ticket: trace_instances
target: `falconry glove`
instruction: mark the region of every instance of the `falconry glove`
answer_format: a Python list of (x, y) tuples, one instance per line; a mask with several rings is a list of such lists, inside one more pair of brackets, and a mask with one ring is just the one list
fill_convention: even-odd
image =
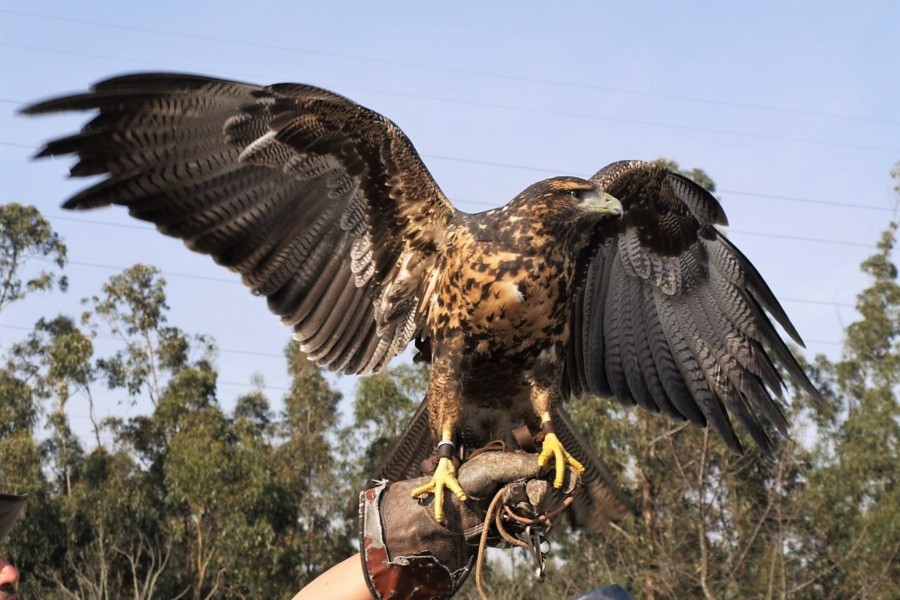
[(489, 447), (475, 454), (459, 467), (459, 482), (468, 492), (469, 500), (461, 503), (452, 493), (447, 495), (443, 522), (436, 521), (433, 508), (434, 496), (414, 500), (409, 492), (429, 478), (425, 477), (392, 483), (384, 481), (360, 494), (360, 552), (367, 584), (375, 598), (443, 599), (452, 597), (465, 580), (485, 545), (497, 545), (504, 542), (530, 547), (525, 531), (531, 531), (529, 523), (536, 524), (535, 531), (545, 532), (551, 522), (571, 500), (580, 488), (580, 479), (574, 469), (568, 469), (567, 484), (560, 491), (552, 487), (553, 469), (540, 469), (534, 453), (502, 451), (502, 446)]

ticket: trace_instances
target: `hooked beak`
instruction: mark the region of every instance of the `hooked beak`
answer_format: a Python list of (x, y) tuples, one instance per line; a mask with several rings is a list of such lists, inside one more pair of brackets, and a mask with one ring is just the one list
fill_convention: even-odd
[(617, 198), (605, 192), (597, 194), (591, 194), (583, 200), (583, 206), (590, 211), (603, 215), (621, 216), (624, 211), (622, 204)]

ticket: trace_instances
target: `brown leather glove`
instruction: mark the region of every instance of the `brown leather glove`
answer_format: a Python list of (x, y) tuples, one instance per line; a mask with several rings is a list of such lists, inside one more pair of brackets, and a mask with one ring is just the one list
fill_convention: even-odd
[[(488, 506), (502, 488), (501, 500), (521, 515), (532, 516), (541, 513), (547, 503), (558, 503), (560, 499), (548, 481), (542, 478), (536, 454), (521, 452), (486, 451), (475, 455), (459, 467), (458, 480), (470, 499), (461, 503), (452, 493), (445, 496), (445, 516), (443, 524), (434, 521), (433, 496), (420, 499), (411, 499), (411, 490), (427, 482), (428, 477), (392, 483), (382, 482), (360, 495), (361, 556), (368, 586), (374, 597), (379, 600), (388, 598), (437, 599), (450, 598), (467, 578), (476, 555)], [(569, 484), (562, 493), (575, 494), (577, 476), (570, 470)]]

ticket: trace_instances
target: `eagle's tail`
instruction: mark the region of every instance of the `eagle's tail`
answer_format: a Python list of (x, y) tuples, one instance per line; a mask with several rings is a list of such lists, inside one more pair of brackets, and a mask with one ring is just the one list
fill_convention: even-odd
[(617, 521), (634, 512), (634, 508), (627, 496), (621, 489), (612, 475), (588, 442), (581, 434), (563, 407), (557, 407), (553, 416), (553, 424), (557, 435), (564, 448), (586, 468), (582, 478), (584, 486), (582, 492), (577, 495), (572, 505), (575, 522), (589, 531), (598, 532), (607, 531), (610, 521)]
[[(364, 483), (364, 489), (372, 488), (377, 481), (386, 480), (394, 482), (422, 476), (421, 463), (433, 453), (436, 442), (432, 439), (432, 435), (428, 419), (428, 401), (427, 396), (421, 403), (405, 428), (392, 445), (391, 449), (387, 455)], [(345, 516), (348, 520), (358, 517), (359, 508), (358, 499), (352, 498), (348, 503), (345, 509)]]
[[(585, 468), (583, 479), (584, 488), (572, 504), (574, 520), (580, 526), (594, 532), (607, 531), (610, 522), (619, 520), (635, 511), (627, 496), (619, 487), (615, 479), (587, 441), (579, 432), (564, 409), (559, 406), (555, 412), (553, 423), (560, 442)], [(383, 480), (398, 481), (422, 476), (421, 463), (434, 454), (435, 442), (429, 424), (426, 397), (420, 405), (388, 454), (366, 483), (366, 487), (371, 486), (373, 481)]]
[(434, 453), (434, 449), (436, 442), (433, 438), (428, 418), (428, 401), (427, 396), (419, 406), (406, 427), (394, 443), (390, 451), (366, 483), (366, 487), (371, 486), (373, 481), (383, 480), (398, 481), (422, 476), (421, 463)]

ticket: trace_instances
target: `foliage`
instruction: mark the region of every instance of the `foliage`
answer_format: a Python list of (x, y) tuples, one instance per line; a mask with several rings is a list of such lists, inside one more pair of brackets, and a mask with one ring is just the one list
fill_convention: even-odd
[(0, 309), (12, 302), (22, 299), (32, 292), (51, 289), (55, 284), (65, 291), (68, 282), (64, 276), (56, 276), (50, 271), (41, 269), (27, 276), (23, 275), (23, 268), (26, 263), (35, 259), (42, 259), (63, 268), (67, 261), (66, 248), (58, 235), (52, 231), (49, 223), (35, 207), (11, 203), (0, 206), (0, 288)]
[[(394, 442), (402, 432), (419, 403), (423, 400), (427, 389), (429, 366), (420, 363), (416, 365), (398, 365), (378, 374), (359, 380), (353, 407), (353, 423), (344, 431), (345, 455), (354, 459), (349, 477), (356, 489), (361, 489), (371, 475), (386, 457)], [(355, 497), (351, 503), (354, 513), (356, 505)]]
[(93, 309), (82, 314), (82, 324), (89, 327), (92, 335), (106, 334), (121, 339), (126, 347), (112, 356), (97, 360), (98, 371), (104, 375), (110, 388), (124, 387), (133, 398), (146, 393), (155, 406), (158, 402), (167, 377), (176, 373), (189, 359), (192, 345), (200, 347), (203, 362), (210, 361), (214, 353), (214, 344), (206, 336), (196, 336), (192, 339), (178, 328), (166, 326), (168, 306), (165, 297), (165, 280), (159, 276), (158, 268), (137, 264), (112, 277), (103, 285), (102, 294), (85, 301)]
[[(80, 325), (66, 316), (39, 320), (32, 333), (10, 348), (0, 375), (0, 399), (6, 400), (0, 442), (0, 489), (30, 493), (24, 516), (9, 539), (11, 553), (24, 574), (22, 596), (46, 598), (135, 599), (166, 598), (287, 598), (324, 568), (351, 553), (350, 530), (340, 515), (346, 493), (337, 452), (339, 396), (293, 343), (286, 350), (293, 382), (282, 412), (274, 415), (264, 394), (258, 391), (240, 397), (229, 415), (217, 400), (213, 345), (207, 337), (189, 335), (168, 324), (164, 282), (154, 268), (137, 265), (110, 279), (98, 295), (86, 301)], [(125, 391), (132, 399), (149, 398), (152, 412), (135, 418), (93, 423), (95, 445), (85, 449), (71, 430), (66, 408), (73, 395), (84, 395), (92, 402), (100, 384)], [(125, 349), (110, 356), (98, 356), (91, 340), (97, 335), (116, 336)]]
[[(22, 596), (51, 599), (174, 598), (208, 599), (288, 598), (323, 570), (354, 552), (355, 523), (344, 519), (345, 508), (424, 396), (427, 368), (405, 364), (359, 382), (352, 403), (345, 400), (293, 342), (285, 350), (291, 390), (275, 403), (260, 388), (241, 396), (229, 412), (219, 403), (214, 341), (168, 324), (164, 281), (153, 267), (137, 265), (111, 278), (86, 304), (80, 320), (64, 315), (43, 317), (19, 343), (6, 347), (0, 371), (0, 490), (29, 493), (25, 513), (0, 552), (11, 555), (25, 575)], [(892, 254), (899, 226), (891, 224), (863, 268), (872, 283), (857, 296), (860, 320), (848, 327), (842, 359), (834, 363), (821, 356), (808, 366), (828, 405), (808, 405), (798, 396), (786, 407), (798, 440), (781, 442), (774, 462), (752, 450), (737, 457), (706, 431), (601, 399), (584, 399), (569, 406), (573, 417), (638, 506), (638, 513), (600, 536), (562, 529), (554, 535), (546, 584), (532, 583), (530, 558), (516, 549), (493, 552), (488, 565), (487, 583), (493, 598), (566, 598), (615, 580), (642, 598), (900, 598), (900, 507), (896, 465), (900, 463), (900, 286)], [(66, 248), (36, 211), (8, 204), (0, 210), (4, 222), (0, 244), (0, 307), (65, 280), (42, 272), (34, 278), (28, 258), (51, 259), (62, 269)], [(67, 407), (74, 396), (87, 398), (91, 408), (106, 386), (152, 407), (148, 413), (131, 419), (92, 420), (93, 438), (83, 444), (70, 427)], [(99, 356), (93, 341), (100, 335), (118, 338), (122, 350)], [(715, 189), (705, 172), (663, 163)], [(477, 598), (473, 583), (468, 582), (459, 597)], [(893, 175), (900, 187), (900, 164)]]
[(699, 168), (685, 169), (681, 168), (678, 162), (670, 159), (663, 158), (659, 158), (653, 161), (656, 165), (678, 173), (694, 181), (711, 193), (716, 192), (716, 187), (715, 183), (712, 179), (704, 170)]
[[(824, 371), (835, 394), (835, 409), (830, 420), (822, 423), (815, 455), (815, 469), (810, 472), (809, 498), (821, 520), (809, 524), (809, 536), (803, 549), (819, 570), (804, 583), (813, 595), (830, 599), (857, 593), (861, 597), (900, 597), (900, 493), (898, 471), (900, 460), (900, 404), (897, 399), (897, 387), (900, 382), (900, 285), (897, 281), (897, 268), (889, 258), (897, 239), (898, 223), (891, 223), (878, 244), (878, 252), (862, 263), (862, 270), (873, 278), (873, 284), (857, 296), (857, 309), (863, 318), (847, 328), (843, 359), (834, 365), (823, 361)], [(894, 173), (900, 185), (900, 171)]]

